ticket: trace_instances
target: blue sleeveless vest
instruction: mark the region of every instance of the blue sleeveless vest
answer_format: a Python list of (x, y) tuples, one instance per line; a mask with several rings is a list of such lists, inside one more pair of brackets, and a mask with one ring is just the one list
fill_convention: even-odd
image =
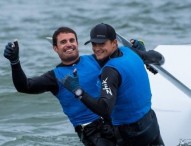
[(151, 106), (151, 94), (150, 85), (148, 77), (148, 75), (145, 69), (144, 64), (140, 57), (131, 50), (130, 49), (125, 47), (120, 47), (121, 52), (122, 50), (123, 56), (115, 58), (110, 59), (106, 65), (104, 66), (109, 66), (116, 69), (119, 73), (121, 76), (121, 80), (122, 78), (121, 84), (118, 90), (117, 99), (112, 114), (112, 121), (113, 125), (129, 124), (135, 122), (141, 118), (150, 110)]
[[(76, 64), (74, 66), (70, 66), (58, 67), (54, 69), (55, 77), (59, 80), (63, 79), (65, 75), (70, 74), (72, 74), (74, 69), (76, 68), (79, 77), (79, 81), (82, 88), (93, 97), (97, 98), (99, 97), (100, 89), (96, 84), (98, 79), (98, 76), (100, 71), (100, 67), (96, 60), (90, 55), (85, 55), (80, 57), (80, 61)], [(95, 114), (84, 105), (79, 99), (75, 98), (74, 94), (73, 94), (66, 89), (64, 87), (59, 81), (58, 83), (59, 87), (59, 91), (57, 95), (56, 95), (62, 107), (64, 112), (68, 117), (74, 127), (85, 123), (91, 122), (99, 118), (99, 116)]]

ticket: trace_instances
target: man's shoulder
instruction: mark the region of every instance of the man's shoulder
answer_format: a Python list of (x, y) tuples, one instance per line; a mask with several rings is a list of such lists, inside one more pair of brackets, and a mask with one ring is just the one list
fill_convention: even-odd
[(60, 62), (57, 66), (56, 64), (56, 68), (59, 67), (65, 66), (61, 63)]
[(90, 60), (94, 60), (94, 62), (96, 58), (94, 54), (91, 54), (87, 55), (82, 55), (81, 54), (80, 59), (84, 59), (87, 60), (85, 59)]
[(92, 58), (93, 56), (93, 54), (85, 54), (80, 56), (82, 58)]

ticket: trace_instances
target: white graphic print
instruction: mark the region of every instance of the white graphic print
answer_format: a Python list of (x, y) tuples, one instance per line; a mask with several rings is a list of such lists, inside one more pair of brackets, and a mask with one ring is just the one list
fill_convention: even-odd
[(103, 89), (104, 90), (105, 90), (107, 94), (113, 95), (112, 94), (111, 89), (108, 87), (107, 82), (108, 76), (105, 80), (104, 79), (102, 83)]

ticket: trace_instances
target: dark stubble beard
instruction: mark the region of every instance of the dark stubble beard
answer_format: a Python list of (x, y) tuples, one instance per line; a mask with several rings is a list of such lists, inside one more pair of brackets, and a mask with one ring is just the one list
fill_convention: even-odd
[(62, 61), (65, 62), (71, 62), (75, 61), (79, 58), (79, 54), (78, 53), (76, 54), (66, 58), (62, 58)]

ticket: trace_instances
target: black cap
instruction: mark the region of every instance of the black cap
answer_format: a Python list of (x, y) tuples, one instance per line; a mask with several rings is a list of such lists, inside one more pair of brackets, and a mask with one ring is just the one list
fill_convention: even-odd
[(116, 38), (116, 33), (113, 27), (107, 24), (101, 23), (102, 24), (98, 24), (91, 30), (90, 35), (90, 40), (86, 42), (85, 42), (84, 46), (85, 45), (91, 42), (98, 43), (103, 43), (108, 40), (115, 40)]

